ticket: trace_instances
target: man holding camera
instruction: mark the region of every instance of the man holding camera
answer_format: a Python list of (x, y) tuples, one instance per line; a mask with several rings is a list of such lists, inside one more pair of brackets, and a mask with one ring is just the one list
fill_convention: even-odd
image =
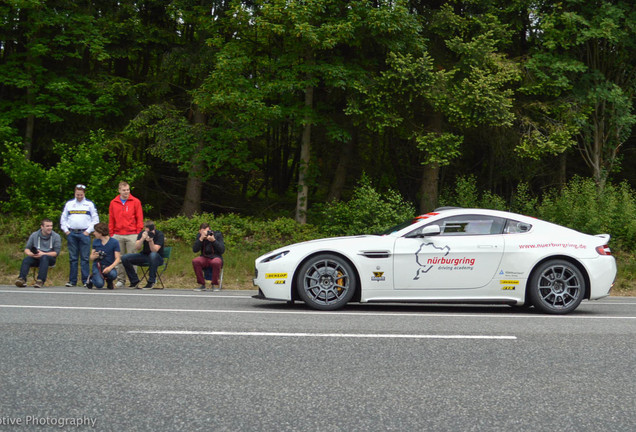
[(97, 289), (103, 289), (105, 281), (108, 289), (114, 289), (113, 282), (117, 276), (116, 266), (120, 264), (121, 259), (120, 246), (119, 242), (109, 236), (109, 226), (105, 223), (97, 223), (94, 227), (94, 233), (93, 250), (90, 257), (93, 262), (92, 274), (86, 284), (87, 288), (92, 289), (93, 285)]
[(15, 282), (15, 286), (22, 287), (26, 286), (26, 279), (28, 272), (31, 267), (39, 267), (38, 276), (33, 288), (39, 288), (43, 286), (47, 278), (48, 268), (54, 265), (61, 249), (61, 238), (59, 234), (53, 231), (53, 222), (49, 219), (43, 219), (39, 230), (31, 234), (27, 242), (24, 252), (27, 256), (23, 259), (19, 275)]
[(206, 268), (212, 268), (212, 291), (219, 291), (219, 278), (223, 262), (222, 255), (225, 251), (223, 236), (220, 231), (211, 230), (209, 224), (202, 223), (194, 241), (193, 248), (194, 253), (200, 252), (200, 256), (193, 259), (192, 262), (197, 281), (198, 287), (193, 290), (198, 291), (206, 291), (205, 280), (203, 270)]
[(157, 230), (153, 221), (145, 221), (144, 228), (138, 235), (135, 245), (135, 250), (142, 249), (140, 253), (132, 253), (122, 256), (121, 261), (124, 267), (129, 280), (131, 289), (139, 289), (139, 278), (133, 266), (136, 265), (145, 264), (149, 266), (148, 273), (148, 283), (141, 289), (153, 289), (156, 281), (157, 270), (159, 266), (163, 264), (164, 235), (162, 231)]

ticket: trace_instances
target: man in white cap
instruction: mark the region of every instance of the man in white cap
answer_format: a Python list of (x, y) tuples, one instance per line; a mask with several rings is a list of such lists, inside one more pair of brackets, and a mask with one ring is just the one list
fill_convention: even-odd
[(61, 216), (60, 223), (62, 231), (66, 234), (67, 238), (70, 263), (69, 281), (65, 284), (68, 287), (76, 286), (78, 277), (78, 257), (80, 261), (82, 284), (86, 284), (90, 271), (89, 265), (90, 245), (90, 235), (93, 231), (95, 224), (99, 222), (98, 214), (94, 203), (85, 197), (86, 186), (82, 184), (78, 184), (75, 188), (75, 198), (66, 203)]

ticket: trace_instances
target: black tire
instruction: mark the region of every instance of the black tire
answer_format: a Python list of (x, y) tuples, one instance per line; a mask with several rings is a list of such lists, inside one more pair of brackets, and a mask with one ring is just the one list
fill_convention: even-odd
[(585, 296), (587, 287), (582, 273), (575, 265), (567, 261), (561, 260), (550, 260), (538, 266), (534, 271), (529, 282), (529, 300), (537, 309), (545, 313), (554, 314), (566, 314), (576, 309)]
[(297, 275), (297, 290), (300, 297), (306, 304), (312, 308), (320, 310), (334, 310), (344, 307), (353, 296), (357, 285), (356, 274), (347, 261), (337, 255), (329, 254), (321, 254), (310, 258), (301, 268)]

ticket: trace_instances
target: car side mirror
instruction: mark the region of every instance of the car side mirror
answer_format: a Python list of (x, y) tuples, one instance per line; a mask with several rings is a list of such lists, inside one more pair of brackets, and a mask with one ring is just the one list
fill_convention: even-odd
[(429, 225), (425, 227), (422, 230), (416, 234), (406, 236), (409, 238), (423, 238), (423, 237), (439, 235), (441, 233), (441, 229), (439, 225)]
[(425, 227), (424, 227), (422, 231), (421, 232), (422, 236), (433, 236), (438, 235), (441, 233), (441, 229), (439, 225), (429, 225)]

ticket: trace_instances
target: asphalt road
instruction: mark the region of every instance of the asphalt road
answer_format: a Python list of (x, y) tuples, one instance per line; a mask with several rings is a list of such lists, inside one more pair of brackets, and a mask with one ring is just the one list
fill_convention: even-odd
[(584, 303), (570, 316), (545, 316), (532, 311), (504, 306), (353, 305), (334, 313), (310, 311), (301, 303), (292, 306), (250, 298), (252, 292), (240, 291), (205, 293), (177, 290), (151, 291), (90, 291), (79, 288), (21, 288), (0, 286), (0, 430), (207, 431), (411, 431), (636, 431), (636, 298), (611, 298)]

